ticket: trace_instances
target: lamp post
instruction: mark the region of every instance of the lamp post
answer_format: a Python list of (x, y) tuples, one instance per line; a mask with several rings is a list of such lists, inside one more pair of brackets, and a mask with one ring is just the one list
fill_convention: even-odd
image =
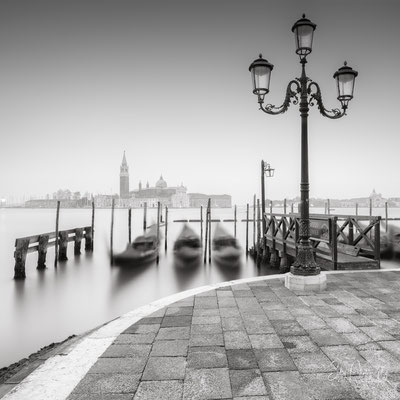
[(273, 177), (274, 175), (274, 168), (271, 168), (270, 164), (266, 163), (263, 159), (261, 162), (261, 186), (262, 208), (262, 220), (263, 242), (263, 261), (266, 261), (267, 255), (267, 240), (265, 235), (266, 233), (266, 225), (265, 214), (266, 210), (265, 203), (265, 177)]
[(326, 110), (323, 103), (320, 86), (306, 75), (305, 66), (307, 62), (307, 57), (312, 51), (313, 36), (316, 25), (304, 16), (295, 23), (292, 28), (296, 41), (296, 53), (300, 56), (301, 76), (290, 81), (287, 87), (284, 101), (282, 105), (277, 107), (271, 104), (264, 104), (264, 98), (268, 94), (271, 74), (273, 65), (261, 56), (248, 67), (252, 75), (253, 92), (257, 97), (260, 109), (271, 116), (286, 112), (291, 104), (299, 105), (301, 120), (301, 177), (300, 190), (301, 194), (299, 231), (300, 241), (296, 260), (291, 268), (291, 273), (296, 276), (314, 276), (320, 274), (320, 268), (315, 262), (309, 234), (310, 229), (309, 210), (309, 185), (308, 162), (308, 133), (307, 129), (309, 105), (312, 106), (316, 103), (321, 114), (326, 117), (333, 119), (338, 119), (345, 115), (347, 110), (349, 101), (353, 98), (353, 94), (355, 79), (358, 73), (348, 66), (346, 62), (333, 75), (336, 81), (338, 93), (337, 99), (341, 102), (341, 109)]

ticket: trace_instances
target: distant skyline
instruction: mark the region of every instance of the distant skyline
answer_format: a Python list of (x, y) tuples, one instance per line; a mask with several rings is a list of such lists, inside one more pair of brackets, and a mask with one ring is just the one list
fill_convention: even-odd
[(299, 195), (300, 171), (300, 118), (297, 106), (291, 106), (283, 116), (269, 116), (258, 110), (256, 99), (252, 93), (248, 67), (260, 52), (274, 65), (267, 102), (280, 105), (288, 82), (301, 73), (295, 50), (291, 25), (304, 14), (317, 24), (313, 50), (307, 66), (309, 76), (320, 84), (325, 106), (331, 108), (339, 107), (333, 74), (345, 61), (359, 72), (347, 116), (337, 121), (322, 117), (315, 106), (310, 109), (309, 129), (310, 177), (310, 197), (343, 199), (368, 196), (374, 188), (385, 197), (400, 197), (400, 178), (397, 161), (400, 144), (397, 104), (400, 82), (397, 75), (400, 62), (400, 43), (398, 31), (399, 2), (395, 0), (362, 0), (326, 2), (285, 0), (281, 1), (168, 1), (137, 2), (123, 0), (43, 1), (5, 0), (0, 6), (0, 197), (40, 196), (62, 188), (89, 193), (119, 193), (119, 168), (124, 149), (129, 163), (131, 187), (137, 187), (139, 180), (153, 182), (162, 174), (169, 184), (184, 182), (189, 191), (231, 194), (233, 203), (242, 204), (251, 201), (253, 193), (259, 194), (260, 159), (268, 161), (275, 169), (275, 177), (267, 180), (267, 198), (293, 198)]

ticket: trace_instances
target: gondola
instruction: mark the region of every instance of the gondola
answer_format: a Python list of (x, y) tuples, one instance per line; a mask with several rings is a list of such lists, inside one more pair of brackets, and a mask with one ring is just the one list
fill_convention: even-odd
[(157, 240), (157, 234), (155, 229), (151, 229), (143, 235), (138, 236), (132, 243), (128, 243), (126, 249), (122, 252), (113, 256), (113, 263), (120, 265), (133, 266), (138, 266), (148, 264), (156, 260), (158, 254), (159, 248), (159, 240)]
[(218, 265), (224, 267), (230, 267), (234, 268), (240, 266), (242, 250), (238, 243), (237, 239), (230, 234), (219, 224), (218, 224), (215, 231), (212, 246), (213, 251), (212, 252), (214, 262)]
[(184, 267), (186, 265), (192, 265), (199, 262), (201, 260), (202, 252), (202, 246), (200, 238), (193, 230), (189, 225), (185, 224), (181, 232), (175, 242), (173, 250), (174, 252), (175, 265)]

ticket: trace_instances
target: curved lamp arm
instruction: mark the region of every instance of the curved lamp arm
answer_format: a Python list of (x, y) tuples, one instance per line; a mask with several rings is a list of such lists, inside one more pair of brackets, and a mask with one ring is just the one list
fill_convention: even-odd
[[(317, 103), (320, 113), (324, 116), (331, 119), (337, 119), (347, 114), (346, 113), (347, 106), (343, 105), (341, 111), (337, 108), (331, 110), (327, 110), (324, 106), (322, 99), (321, 91), (319, 85), (315, 82), (312, 81), (308, 86), (307, 91), (311, 98), (309, 102), (310, 106), (314, 106), (314, 101)], [(313, 87), (315, 87), (315, 92), (313, 92)]]
[[(297, 80), (293, 80), (289, 82), (286, 91), (286, 95), (283, 103), (281, 106), (277, 107), (271, 104), (263, 105), (263, 98), (260, 98), (259, 101), (260, 109), (266, 113), (272, 115), (277, 115), (286, 112), (289, 107), (291, 103), (296, 104), (298, 103), (298, 95), (301, 91), (301, 87)], [(295, 85), (295, 90), (292, 89), (292, 85)]]

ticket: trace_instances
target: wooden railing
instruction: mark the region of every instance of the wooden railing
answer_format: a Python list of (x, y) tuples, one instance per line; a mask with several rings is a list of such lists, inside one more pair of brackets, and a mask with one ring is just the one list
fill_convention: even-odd
[(58, 260), (62, 261), (67, 259), (67, 248), (69, 242), (74, 242), (74, 254), (78, 256), (81, 252), (81, 245), (82, 239), (85, 239), (85, 251), (93, 251), (93, 230), (91, 226), (78, 228), (60, 231), (58, 233), (58, 241), (56, 232), (53, 232), (30, 236), (16, 239), (14, 256), (15, 260), (14, 275), (15, 279), (22, 279), (26, 277), (25, 270), (26, 257), (28, 253), (38, 252), (38, 258), (37, 269), (46, 269), (46, 262), (47, 248), (55, 246), (58, 251)]

